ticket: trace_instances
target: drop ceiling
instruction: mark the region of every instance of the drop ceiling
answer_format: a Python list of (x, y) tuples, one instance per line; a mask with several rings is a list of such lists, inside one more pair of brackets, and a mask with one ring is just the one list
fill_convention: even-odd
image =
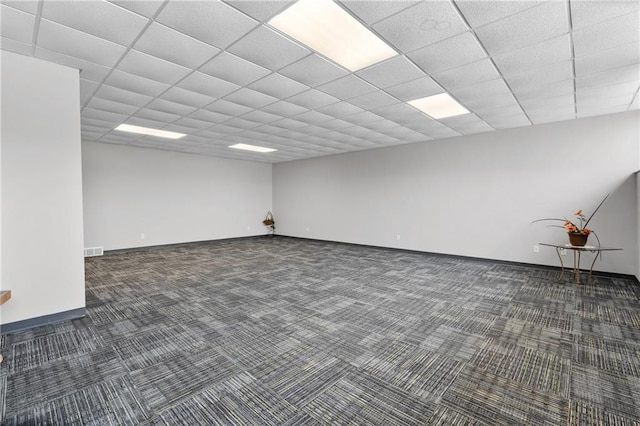
[[(291, 1), (179, 1), (0, 1), (2, 49), (80, 69), (81, 134), (82, 140), (275, 163), (333, 154), (411, 143), (639, 109), (640, 77), (640, 1), (481, 1), (477, 0), (435, 1), (343, 1), (337, 3), (396, 50), (399, 55), (352, 73), (270, 27), (266, 21), (291, 5)], [(447, 92), (472, 113), (436, 121), (410, 106), (407, 101)], [(184, 133), (185, 137), (174, 141), (113, 130), (122, 123)], [(227, 147), (236, 144), (249, 144), (278, 149), (267, 154), (238, 151)]]

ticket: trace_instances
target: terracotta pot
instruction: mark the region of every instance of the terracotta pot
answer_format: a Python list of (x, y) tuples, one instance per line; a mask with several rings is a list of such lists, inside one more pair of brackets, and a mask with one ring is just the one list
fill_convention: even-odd
[(574, 246), (585, 246), (587, 242), (589, 234), (572, 233), (568, 233), (569, 237), (570, 244)]

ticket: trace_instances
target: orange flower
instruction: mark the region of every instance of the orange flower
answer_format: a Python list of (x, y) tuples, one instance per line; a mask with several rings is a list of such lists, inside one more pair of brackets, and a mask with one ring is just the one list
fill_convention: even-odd
[(564, 224), (564, 226), (570, 225), (571, 223), (571, 222), (567, 220)]
[(582, 209), (581, 209), (576, 212), (575, 213), (576, 216), (579, 215), (583, 214), (582, 213)]

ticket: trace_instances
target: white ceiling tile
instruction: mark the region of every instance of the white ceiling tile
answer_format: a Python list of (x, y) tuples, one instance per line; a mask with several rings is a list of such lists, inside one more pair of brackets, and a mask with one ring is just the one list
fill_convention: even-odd
[(406, 83), (385, 89), (385, 91), (403, 101), (408, 101), (436, 94), (443, 93), (444, 89), (428, 76)]
[(345, 120), (355, 124), (360, 125), (367, 127), (367, 124), (385, 119), (379, 115), (369, 111), (363, 111), (363, 112), (350, 115), (344, 118)]
[(378, 90), (375, 87), (354, 75), (348, 75), (332, 82), (319, 86), (318, 89), (335, 97), (341, 100), (345, 100)]
[(138, 111), (139, 107), (96, 97), (94, 97), (87, 103), (86, 107), (93, 109), (116, 113), (123, 114), (126, 116), (133, 114)]
[(491, 120), (495, 120), (503, 116), (508, 117), (514, 116), (523, 115), (523, 111), (520, 105), (514, 102), (514, 103), (505, 106), (501, 106), (497, 107), (494, 105), (489, 105), (478, 108), (474, 108), (474, 113), (484, 120), (486, 121)]
[(135, 50), (130, 50), (124, 58), (118, 65), (118, 69), (126, 72), (144, 77), (149, 79), (168, 84), (174, 84), (192, 71), (189, 69), (175, 64)]
[(45, 19), (41, 19), (40, 22), (37, 42), (37, 46), (46, 49), (50, 50), (91, 62), (106, 66), (112, 66), (118, 61), (125, 51), (125, 47), (119, 45), (79, 31), (66, 27)]
[(486, 58), (485, 54), (475, 37), (471, 32), (466, 32), (407, 54), (407, 56), (428, 74), (434, 74), (451, 69)]
[(48, 50), (40, 48), (36, 48), (34, 56), (38, 58), (80, 70), (80, 77), (84, 79), (96, 82), (102, 82), (111, 70), (110, 68), (80, 59), (72, 57)]
[(282, 1), (278, 0), (260, 1), (234, 0), (223, 0), (228, 4), (248, 15), (258, 21), (265, 22), (280, 12), (294, 2), (292, 0)]
[(450, 1), (428, 1), (419, 3), (374, 24), (373, 28), (394, 46), (404, 52), (408, 52), (437, 42), (468, 31), (467, 27), (453, 6)]
[(441, 126), (443, 127), (436, 128), (432, 130), (431, 129), (427, 135), (433, 139), (439, 139), (460, 136), (461, 134), (460, 133), (450, 128), (443, 125)]
[(38, 6), (39, 0), (3, 0), (1, 3), (12, 8), (20, 10), (31, 14), (36, 15), (38, 11)]
[(195, 69), (212, 58), (221, 51), (220, 49), (199, 41), (163, 25), (156, 23), (152, 23), (134, 45), (134, 49), (148, 54), (183, 66), (187, 68)]
[(552, 108), (546, 108), (533, 111), (528, 111), (529, 117), (534, 124), (540, 124), (575, 119), (576, 115), (573, 104), (569, 106), (564, 106)]
[(373, 109), (381, 107), (396, 104), (400, 101), (395, 98), (382, 91), (377, 91), (349, 99), (348, 102), (354, 105), (363, 109)]
[(298, 61), (279, 70), (279, 73), (284, 75), (308, 86), (313, 87), (320, 85), (344, 76), (349, 72), (316, 54), (312, 54), (303, 58)]
[(220, 48), (225, 48), (257, 26), (258, 22), (224, 3), (217, 1), (172, 1), (167, 4), (157, 17), (157, 21), (192, 37), (196, 39)]
[(215, 98), (192, 91), (184, 89), (180, 87), (174, 86), (162, 95), (162, 99), (167, 100), (196, 108), (200, 108), (211, 103), (217, 99)]
[(96, 129), (103, 129), (105, 133), (114, 129), (114, 123), (108, 122), (103, 120), (95, 119), (87, 117), (81, 117), (82, 126), (90, 126)]
[(489, 125), (495, 129), (502, 129), (519, 127), (528, 126), (532, 124), (527, 117), (522, 113), (513, 115), (501, 115), (497, 117), (488, 119), (486, 117), (482, 117)]
[(498, 97), (508, 96), (512, 94), (502, 78), (484, 82), (458, 89), (452, 90), (451, 94), (459, 100), (464, 105), (473, 105), (475, 101), (486, 99), (492, 99)]
[(321, 127), (333, 130), (342, 132), (347, 129), (355, 126), (353, 125), (355, 124), (339, 119), (332, 119), (332, 120), (321, 122), (323, 123), (319, 124)]
[(235, 103), (256, 109), (258, 109), (267, 105), (278, 101), (278, 99), (268, 95), (246, 88), (242, 88), (237, 91), (225, 97), (225, 99), (231, 102)]
[(481, 1), (475, 0), (455, 0), (455, 2), (467, 21), (473, 28), (477, 28), (481, 26), (504, 18), (542, 4), (548, 0), (540, 1), (508, 1), (500, 0), (496, 1), (486, 0)]
[(551, 1), (546, 3), (476, 29), (476, 34), (490, 55), (493, 56), (512, 51), (568, 32), (568, 25), (567, 6), (565, 2)]
[(242, 119), (251, 121), (263, 124), (266, 124), (271, 122), (276, 121), (282, 118), (281, 116), (273, 114), (258, 110), (254, 110), (240, 117)]
[(287, 101), (306, 108), (310, 109), (314, 109), (338, 102), (340, 100), (319, 90), (313, 89), (301, 93), (290, 97)]
[[(173, 124), (184, 127), (188, 128), (201, 130), (206, 129), (210, 127), (214, 124), (210, 122), (196, 119), (189, 117), (182, 117), (174, 122)], [(191, 134), (192, 132), (186, 132)]]
[(516, 74), (506, 77), (506, 80), (513, 91), (517, 91), (526, 90), (533, 87), (543, 87), (551, 83), (574, 78), (573, 77), (573, 65), (571, 60), (557, 63), (522, 73)]
[(349, 9), (352, 13), (363, 21), (369, 24), (372, 24), (397, 13), (409, 7), (419, 3), (419, 1), (396, 0), (382, 0), (369, 2), (357, 0), (348, 0), (340, 2)]
[(195, 111), (196, 108), (184, 105), (166, 100), (160, 99), (155, 99), (145, 106), (147, 108), (152, 109), (158, 111), (164, 112), (181, 116), (187, 115)]
[(116, 125), (121, 123), (125, 121), (130, 116), (126, 114), (120, 114), (107, 111), (101, 110), (85, 107), (82, 111), (82, 116), (87, 118), (91, 118), (104, 121), (105, 122), (115, 123)]
[(304, 127), (308, 124), (303, 122), (288, 118), (283, 118), (285, 119), (280, 120), (270, 123), (272, 126), (290, 130), (297, 129), (303, 127)]
[(0, 34), (4, 37), (25, 43), (32, 43), (35, 20), (35, 16), (6, 6), (4, 4), (0, 4)]
[(384, 88), (415, 80), (426, 75), (426, 74), (404, 56), (395, 56), (395, 57), (369, 67), (356, 73), (360, 77), (377, 87)]
[(84, 105), (92, 98), (94, 93), (100, 84), (88, 80), (80, 79), (80, 106)]
[(640, 82), (640, 64), (634, 64), (614, 69), (607, 70), (603, 72), (596, 73), (581, 77), (577, 77), (575, 81), (577, 88), (582, 88), (615, 84), (633, 81)]
[(81, 128), (81, 140), (84, 141), (96, 141), (101, 138), (104, 134), (104, 133), (97, 132), (83, 131)]
[(479, 112), (491, 108), (510, 108), (515, 106), (518, 103), (511, 92), (498, 95), (489, 98), (475, 97), (471, 97), (463, 102), (463, 106), (479, 115)]
[(575, 69), (576, 77), (583, 77), (595, 73), (603, 71), (622, 67), (640, 62), (640, 50), (637, 43), (630, 43), (593, 54), (575, 58)]
[(575, 102), (575, 98), (573, 93), (568, 93), (570, 94), (558, 95), (546, 98), (530, 99), (526, 99), (520, 100), (520, 103), (526, 112), (540, 108), (548, 108), (564, 106), (572, 106)]
[(134, 115), (139, 118), (161, 122), (170, 123), (175, 121), (181, 117), (179, 115), (143, 108), (136, 112)]
[(308, 111), (308, 109), (286, 101), (278, 101), (278, 102), (271, 104), (261, 108), (262, 111), (278, 115), (282, 117), (287, 117), (302, 113)]
[(241, 115), (252, 110), (253, 108), (238, 104), (227, 100), (221, 99), (205, 107), (206, 110), (214, 112), (231, 116)]
[(147, 19), (111, 3), (100, 0), (90, 1), (43, 1), (42, 17), (69, 27), (124, 46), (129, 46), (147, 24)]
[(315, 109), (318, 111), (330, 115), (334, 117), (339, 118), (345, 117), (349, 115), (359, 113), (364, 111), (363, 109), (349, 103), (345, 101), (341, 101), (336, 103), (319, 108)]
[(570, 60), (572, 58), (571, 51), (570, 40), (568, 34), (548, 40), (511, 52), (493, 57), (494, 61), (503, 75), (508, 76), (529, 71), (559, 62)]
[(0, 45), (2, 50), (16, 53), (28, 56), (31, 56), (33, 48), (33, 45), (30, 43), (24, 43), (10, 38), (0, 37)]
[(150, 18), (154, 16), (158, 10), (165, 2), (165, 0), (108, 0), (111, 2), (145, 17)]
[(170, 85), (141, 77), (118, 70), (114, 70), (105, 81), (105, 84), (125, 90), (142, 94), (153, 97), (156, 97), (168, 89)]
[(491, 60), (488, 58), (468, 64), (450, 70), (435, 74), (431, 77), (446, 89), (451, 90), (464, 87), (483, 82), (499, 78), (500, 76), (497, 71)]
[(229, 52), (247, 60), (271, 70), (277, 70), (286, 66), (310, 54), (309, 50), (281, 35), (268, 27), (260, 26), (249, 34), (245, 36), (228, 49)]
[(316, 111), (308, 111), (301, 114), (291, 117), (295, 120), (301, 121), (310, 124), (316, 124), (331, 120), (334, 118), (330, 116)]
[(640, 85), (640, 81), (638, 80), (603, 86), (597, 86), (578, 88), (576, 93), (578, 97), (597, 97), (601, 96), (604, 97), (625, 96), (629, 97), (627, 103), (629, 103)]
[(211, 97), (216, 98), (220, 98), (240, 88), (240, 86), (227, 82), (227, 81), (198, 72), (194, 72), (182, 80), (176, 86)]
[(203, 121), (207, 121), (213, 124), (213, 123), (217, 124), (222, 123), (232, 118), (232, 116), (211, 111), (204, 109), (200, 109), (195, 111), (188, 115), (189, 118), (191, 118)]
[(543, 85), (531, 84), (529, 87), (522, 85), (517, 90), (512, 88), (514, 94), (519, 101), (536, 99), (549, 97), (555, 95), (560, 95), (569, 94), (574, 92), (574, 80), (563, 80)]
[(135, 106), (142, 107), (153, 99), (152, 97), (129, 91), (120, 89), (106, 85), (102, 85), (99, 90), (95, 94), (96, 97), (100, 98)]
[(572, 18), (572, 26), (574, 30), (582, 28), (616, 17), (632, 13), (637, 13), (640, 8), (640, 4), (635, 0), (616, 0), (594, 1), (574, 1), (570, 2)]
[(626, 105), (620, 105), (604, 106), (600, 105), (598, 106), (590, 107), (586, 107), (582, 108), (578, 107), (577, 118), (584, 118), (593, 116), (609, 114), (627, 111), (628, 109)]
[(591, 54), (614, 47), (632, 42), (638, 43), (640, 39), (640, 19), (638, 11), (624, 16), (606, 21), (596, 25), (579, 30), (574, 31), (572, 35), (573, 39), (575, 56), (578, 57)]
[(207, 74), (238, 85), (243, 86), (257, 80), (262, 77), (271, 73), (271, 71), (229, 53), (224, 52), (214, 58), (209, 62), (200, 68), (200, 71)]
[(249, 85), (248, 88), (282, 99), (289, 97), (295, 94), (300, 93), (309, 89), (309, 87), (277, 73), (273, 73)]
[(263, 138), (265, 134), (270, 135), (277, 135), (282, 132), (286, 130), (285, 129), (267, 124), (268, 125), (263, 125), (258, 128), (254, 129), (260, 132), (263, 136)]
[(466, 114), (458, 116), (438, 120), (448, 127), (462, 134), (472, 134), (490, 131), (494, 129), (474, 114)]

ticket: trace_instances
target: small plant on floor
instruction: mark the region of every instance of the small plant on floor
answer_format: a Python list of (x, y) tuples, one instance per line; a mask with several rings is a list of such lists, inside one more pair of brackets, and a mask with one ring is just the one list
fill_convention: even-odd
[[(563, 225), (549, 225), (551, 226), (564, 228), (569, 235), (573, 245), (579, 245), (574, 243), (570, 236), (583, 236), (585, 244), (587, 236), (593, 233), (597, 240), (600, 246), (600, 241), (596, 233), (587, 227), (587, 226), (601, 206), (602, 206), (610, 194), (607, 194), (594, 211), (588, 218), (585, 216), (582, 209), (580, 209), (574, 213), (576, 219), (570, 221), (567, 217), (559, 218), (547, 218), (535, 220), (532, 223), (543, 221), (559, 221), (564, 222)], [(584, 243), (580, 244), (584, 246)]]
[(269, 235), (274, 236), (276, 227), (275, 226), (275, 221), (273, 215), (271, 211), (268, 211), (268, 212), (265, 218), (262, 222), (263, 224), (269, 228)]

